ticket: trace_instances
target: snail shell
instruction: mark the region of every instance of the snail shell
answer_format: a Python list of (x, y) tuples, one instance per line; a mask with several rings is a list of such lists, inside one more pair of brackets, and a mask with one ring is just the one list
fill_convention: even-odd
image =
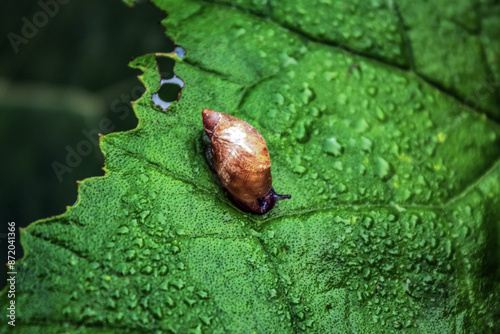
[(221, 113), (208, 109), (203, 109), (202, 115), (204, 129), (210, 141), (210, 152), (212, 165), (219, 177), (223, 187), (227, 190), (229, 199), (243, 211), (258, 214), (264, 214), (273, 208), (277, 201), (291, 198), (291, 195), (277, 195), (272, 187), (271, 166), (269, 153), (264, 138), (256, 129), (246, 122), (229, 114)]

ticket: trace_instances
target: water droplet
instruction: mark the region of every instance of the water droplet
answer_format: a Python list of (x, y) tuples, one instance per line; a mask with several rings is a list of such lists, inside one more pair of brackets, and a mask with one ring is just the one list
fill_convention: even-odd
[(365, 268), (363, 272), (363, 277), (365, 280), (369, 280), (371, 276), (371, 272), (370, 268)]
[(326, 139), (323, 144), (323, 151), (336, 157), (341, 156), (343, 153), (343, 146), (336, 140), (338, 139), (331, 137), (333, 138)]
[(153, 268), (150, 266), (148, 265), (146, 266), (141, 269), (141, 273), (146, 274), (148, 275), (152, 273)]
[(316, 76), (316, 72), (310, 71), (312, 72), (307, 73), (307, 78), (311, 80), (314, 80)]
[(184, 283), (182, 280), (177, 280), (179, 281), (171, 281), (170, 284), (174, 286), (179, 290), (183, 289), (185, 285), (185, 281)]
[(367, 90), (368, 94), (371, 96), (375, 96), (377, 93), (377, 88), (375, 87), (369, 87)]
[(273, 95), (273, 102), (277, 103), (279, 105), (283, 105), (284, 103), (284, 98), (282, 94), (281, 94), (278, 93)]
[(171, 297), (167, 295), (165, 298), (165, 301), (170, 308), (174, 307), (175, 306), (175, 302), (174, 301)]
[(188, 306), (192, 307), (197, 301), (193, 299), (187, 298), (189, 297), (185, 297), (184, 300), (184, 301)]
[(386, 117), (383, 111), (380, 107), (376, 107), (376, 114), (378, 119), (382, 121), (385, 121)]
[(451, 242), (448, 238), (445, 242), (444, 246), (446, 255), (448, 259), (451, 258), (452, 252), (452, 247)]
[(106, 303), (106, 306), (111, 309), (115, 309), (116, 307), (116, 302), (111, 298), (109, 298)]
[(301, 165), (302, 161), (302, 159), (300, 155), (295, 155), (293, 159), (292, 158), (293, 172), (294, 172), (301, 175), (307, 172), (307, 168)]
[(331, 81), (337, 78), (338, 76), (338, 72), (332, 72), (328, 71), (323, 73), (324, 78), (328, 81)]
[(146, 219), (149, 216), (150, 212), (149, 210), (146, 210), (144, 211), (139, 214), (141, 218), (141, 219), (143, 222), (145, 218)]
[(300, 98), (303, 104), (307, 104), (314, 99), (315, 95), (313, 90), (310, 88), (308, 83), (303, 83), (303, 89), (299, 95)]
[(338, 100), (339, 104), (343, 105), (347, 104), (348, 100), (347, 96), (344, 94), (339, 94), (337, 97), (337, 102)]
[(284, 52), (279, 55), (283, 67), (287, 67), (288, 66), (297, 64), (297, 60), (295, 58), (291, 57), (287, 54)]
[(118, 228), (117, 233), (120, 234), (128, 234), (129, 232), (129, 228), (126, 226), (120, 226), (122, 227)]
[(209, 298), (208, 297), (208, 293), (205, 291), (201, 290), (197, 292), (197, 294), (200, 298), (205, 299)]
[(277, 113), (278, 115), (278, 110), (276, 109), (271, 109), (267, 112), (267, 116), (270, 118), (272, 118), (276, 117)]
[(371, 151), (372, 147), (372, 141), (364, 137), (361, 137), (361, 147), (364, 151), (369, 152)]
[(387, 178), (389, 174), (390, 170), (390, 166), (388, 162), (384, 159), (380, 157), (377, 157), (375, 160), (375, 173), (383, 180)]
[(294, 172), (301, 175), (305, 174), (307, 172), (307, 168), (303, 166), (299, 165), (295, 165), (297, 166), (294, 166), (293, 171)]
[(361, 119), (356, 123), (355, 130), (360, 133), (367, 131), (369, 127), (369, 125), (366, 121), (365, 119)]
[(387, 264), (382, 268), (384, 271), (391, 272), (393, 271), (395, 267), (394, 263), (389, 263)]
[(245, 34), (246, 33), (246, 29), (242, 28), (240, 28), (234, 31), (234, 36), (237, 38)]
[(126, 260), (130, 261), (136, 258), (136, 254), (135, 250), (129, 250), (125, 253), (126, 259)]
[(306, 143), (310, 138), (310, 124), (308, 121), (304, 121), (300, 120), (296, 124), (293, 129), (293, 134), (297, 141), (301, 143)]
[(472, 207), (470, 205), (466, 205), (464, 209), (466, 215), (471, 216), (472, 216)]
[(127, 272), (127, 267), (125, 263), (123, 262), (119, 263), (114, 269), (116, 269), (114, 270), (122, 274), (123, 275), (125, 275)]
[(363, 226), (368, 230), (370, 230), (372, 228), (373, 224), (373, 219), (370, 217), (368, 217), (363, 220)]
[(142, 248), (144, 244), (144, 242), (142, 238), (137, 238), (131, 243), (134, 245), (139, 246), (137, 247)]

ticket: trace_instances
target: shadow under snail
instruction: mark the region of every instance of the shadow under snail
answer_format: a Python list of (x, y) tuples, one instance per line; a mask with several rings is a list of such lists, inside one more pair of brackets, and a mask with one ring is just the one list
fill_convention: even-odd
[(242, 211), (258, 214), (263, 214), (269, 211), (275, 206), (276, 202), (285, 199), (290, 199), (292, 195), (277, 195), (272, 187), (271, 164), (269, 153), (265, 140), (257, 130), (245, 121), (231, 115), (204, 108), (202, 112), (204, 129), (210, 141), (210, 147), (207, 152), (207, 158), (219, 177), (223, 187), (227, 190), (228, 198)]

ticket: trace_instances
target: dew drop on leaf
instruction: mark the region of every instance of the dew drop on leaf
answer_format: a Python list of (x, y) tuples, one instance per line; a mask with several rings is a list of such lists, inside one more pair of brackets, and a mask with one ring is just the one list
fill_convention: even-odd
[(328, 154), (338, 157), (342, 155), (344, 149), (342, 145), (338, 142), (336, 138), (332, 137), (333, 138), (326, 139), (323, 143), (323, 151)]
[(380, 157), (376, 157), (378, 158), (375, 158), (375, 165), (374, 167), (376, 175), (378, 175), (381, 179), (385, 179), (389, 176), (390, 170), (390, 166), (388, 162), (384, 159)]

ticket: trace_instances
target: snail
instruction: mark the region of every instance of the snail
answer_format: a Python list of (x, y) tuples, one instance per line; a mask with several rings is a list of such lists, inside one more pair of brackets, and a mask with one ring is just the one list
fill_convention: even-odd
[(258, 214), (263, 214), (269, 211), (275, 206), (276, 202), (285, 199), (290, 199), (292, 195), (278, 195), (272, 187), (271, 164), (268, 148), (265, 141), (261, 134), (252, 126), (246, 122), (234, 116), (208, 109), (203, 109), (202, 113), (204, 129), (210, 141), (210, 146), (207, 152), (207, 159), (212, 165), (220, 179), (222, 185), (227, 191), (229, 199), (242, 211)]

